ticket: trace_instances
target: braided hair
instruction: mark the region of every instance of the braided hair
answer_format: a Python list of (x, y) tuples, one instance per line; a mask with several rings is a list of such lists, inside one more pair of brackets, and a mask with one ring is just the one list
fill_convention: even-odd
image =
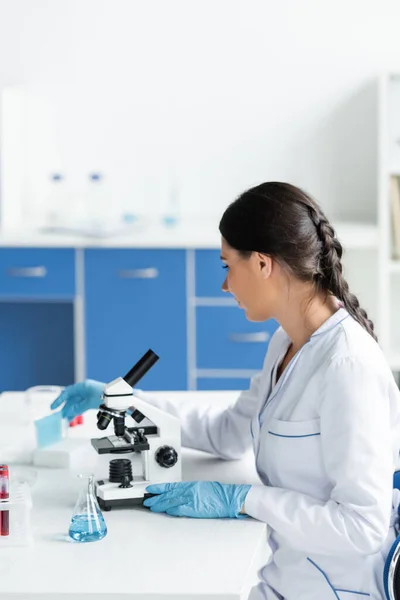
[(267, 182), (250, 189), (228, 206), (221, 219), (219, 229), (228, 244), (244, 257), (248, 257), (254, 251), (268, 255), (274, 258), (291, 271), (294, 276), (303, 281), (313, 283), (316, 291), (323, 291), (336, 297), (343, 305), (352, 317), (362, 325), (375, 340), (374, 325), (360, 305), (356, 296), (350, 292), (348, 284), (343, 275), (342, 259), (343, 249), (331, 225), (320, 207), (313, 199), (300, 189), (290, 184), (277, 182)]

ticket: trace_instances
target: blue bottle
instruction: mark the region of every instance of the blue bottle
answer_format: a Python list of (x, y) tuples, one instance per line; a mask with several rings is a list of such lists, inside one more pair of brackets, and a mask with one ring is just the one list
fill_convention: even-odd
[(81, 542), (91, 542), (103, 539), (107, 533), (107, 527), (102, 513), (99, 506), (94, 492), (93, 475), (84, 475), (82, 474), (78, 476), (82, 479), (82, 484), (81, 488), (71, 521), (69, 529), (69, 535), (74, 541)]

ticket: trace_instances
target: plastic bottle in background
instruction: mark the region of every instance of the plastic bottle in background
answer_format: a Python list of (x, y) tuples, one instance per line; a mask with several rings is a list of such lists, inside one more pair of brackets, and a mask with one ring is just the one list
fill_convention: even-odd
[(104, 175), (99, 172), (93, 172), (88, 174), (88, 184), (87, 197), (85, 198), (86, 204), (87, 226), (92, 229), (94, 234), (99, 233), (108, 229), (110, 225), (110, 208), (111, 198), (107, 197), (104, 181)]
[(79, 474), (82, 481), (81, 487), (69, 528), (69, 536), (74, 540), (80, 542), (89, 542), (98, 541), (104, 538), (107, 533), (107, 529), (103, 515), (97, 501), (94, 490), (93, 475)]
[(50, 176), (50, 187), (47, 202), (45, 220), (45, 226), (48, 228), (58, 227), (65, 224), (65, 219), (68, 213), (68, 201), (65, 181), (65, 177), (60, 173), (52, 173)]
[(179, 193), (178, 186), (174, 182), (168, 190), (168, 194), (166, 210), (162, 218), (162, 222), (165, 227), (170, 228), (175, 227), (179, 223), (180, 215), (180, 210)]

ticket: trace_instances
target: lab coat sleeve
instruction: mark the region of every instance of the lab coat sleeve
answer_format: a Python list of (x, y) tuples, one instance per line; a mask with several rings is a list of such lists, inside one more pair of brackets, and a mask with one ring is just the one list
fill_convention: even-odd
[(259, 385), (261, 377), (261, 372), (253, 376), (249, 389), (241, 393), (236, 401), (230, 406), (223, 407), (193, 400), (166, 400), (135, 390), (135, 394), (152, 404), (176, 416), (180, 419), (182, 427), (182, 445), (188, 447), (206, 451), (224, 459), (240, 459), (252, 443), (250, 428), (251, 420), (255, 413), (259, 396)]
[(271, 528), (291, 540), (291, 545), (304, 552), (330, 555), (345, 554), (372, 554), (379, 551), (388, 532), (391, 506), (394, 463), (390, 413), (389, 383), (387, 375), (380, 375), (372, 365), (369, 369), (351, 356), (333, 360), (321, 385), (320, 419), (322, 455), (328, 479), (332, 487), (330, 499), (326, 502), (295, 491), (265, 486), (253, 486), (249, 492), (245, 502), (245, 511), (251, 516), (269, 524)]

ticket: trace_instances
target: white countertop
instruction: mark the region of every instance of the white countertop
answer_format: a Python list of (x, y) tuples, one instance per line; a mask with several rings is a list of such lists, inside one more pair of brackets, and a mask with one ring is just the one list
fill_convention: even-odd
[[(104, 513), (109, 534), (101, 542), (85, 544), (69, 542), (65, 538), (77, 496), (78, 479), (74, 473), (65, 470), (37, 469), (38, 477), (33, 489), (33, 520), (35, 543), (33, 548), (0, 548), (0, 593), (2, 600), (31, 598), (35, 596), (41, 599), (48, 593), (52, 599), (72, 597), (76, 600), (87, 599), (89, 595), (103, 599), (125, 597), (136, 600), (246, 600), (251, 586), (255, 583), (257, 570), (269, 557), (266, 541), (266, 525), (250, 518), (241, 520), (173, 518), (163, 514), (153, 514), (146, 508), (119, 509)], [(183, 449), (183, 480), (217, 480), (228, 483), (258, 483), (253, 454), (249, 452), (241, 461), (222, 461), (206, 453)], [(171, 397), (187, 397), (187, 401), (220, 403), (226, 405), (237, 396), (237, 392), (167, 392), (158, 395)], [(100, 434), (96, 428), (94, 411), (85, 415), (85, 426), (73, 428), (73, 435), (87, 437)]]
[[(47, 233), (25, 229), (0, 231), (0, 247), (43, 247), (102, 248), (201, 248), (220, 249), (220, 234), (218, 229), (219, 219), (203, 219), (181, 220), (178, 224), (167, 228), (156, 222), (150, 222), (142, 227), (136, 227), (118, 234), (103, 238), (69, 233)], [(378, 241), (378, 231), (376, 225), (369, 224), (333, 221), (339, 239), (345, 248), (370, 248), (377, 247)]]
[(80, 235), (69, 232), (57, 233), (34, 231), (28, 229), (20, 230), (0, 231), (0, 247), (63, 247), (84, 248), (88, 247), (107, 248), (125, 248), (207, 248), (216, 249), (220, 247), (220, 234), (218, 228), (219, 220), (203, 220), (199, 219), (181, 221), (176, 225), (164, 228), (160, 223), (154, 222), (145, 223), (141, 226), (128, 227), (116, 234), (102, 237), (97, 236)]

